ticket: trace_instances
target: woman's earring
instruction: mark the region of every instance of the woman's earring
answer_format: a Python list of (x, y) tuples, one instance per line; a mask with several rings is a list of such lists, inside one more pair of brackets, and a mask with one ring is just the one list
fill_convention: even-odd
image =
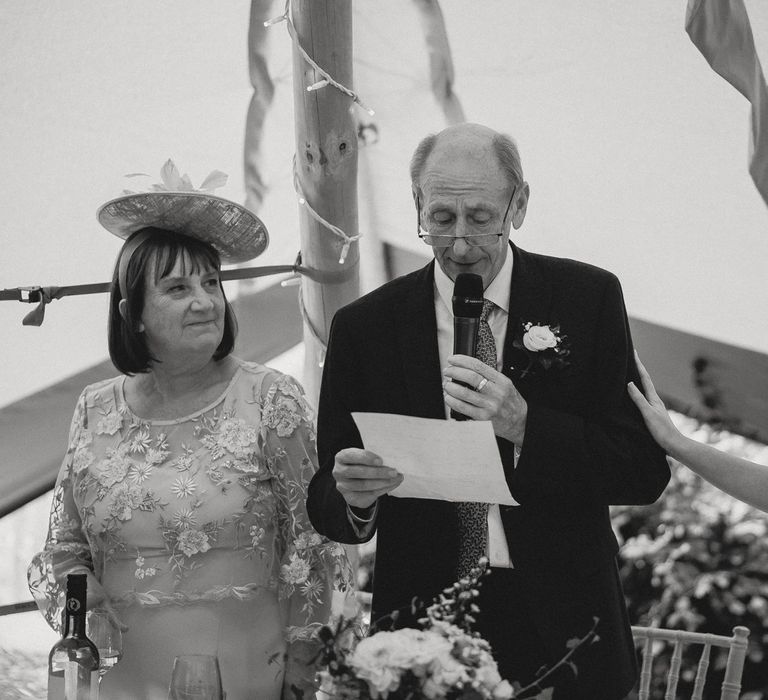
[(128, 323), (127, 304), (127, 300), (123, 298), (119, 301), (118, 306), (118, 311), (124, 322)]
[[(118, 304), (118, 310), (123, 320), (126, 324), (131, 325), (128, 318), (127, 303), (127, 299), (121, 299)], [(144, 332), (145, 328), (143, 323), (139, 322), (136, 330), (140, 333)]]

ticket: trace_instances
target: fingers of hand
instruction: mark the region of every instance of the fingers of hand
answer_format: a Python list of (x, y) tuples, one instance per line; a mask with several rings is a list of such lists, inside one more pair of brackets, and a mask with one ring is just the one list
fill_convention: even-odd
[(352, 492), (363, 493), (383, 490), (385, 492), (394, 488), (402, 481), (402, 475), (398, 475), (390, 479), (350, 479), (341, 481), (337, 481), (337, 489), (343, 493), (350, 493)]
[[(481, 395), (479, 400), (477, 392), (449, 382), (448, 386), (453, 388), (453, 390), (464, 392), (469, 398), (466, 400), (451, 395), (448, 391), (447, 387), (443, 397), (447, 406), (467, 417), (476, 420), (491, 420), (495, 412), (494, 409), (495, 403)], [(483, 406), (477, 405), (482, 402)]]
[(395, 477), (387, 479), (353, 479), (338, 481), (336, 485), (337, 489), (349, 505), (360, 507), (367, 507), (373, 503), (377, 498), (390, 492), (402, 483), (404, 476), (398, 473)]
[(642, 362), (636, 350), (635, 351), (635, 361), (641, 381), (644, 393), (651, 400), (655, 399), (659, 401), (659, 398), (649, 373)]
[(371, 466), (364, 464), (337, 464), (334, 468), (333, 475), (337, 482), (340, 480), (344, 481), (353, 480), (392, 480), (400, 474), (396, 469), (385, 466)]
[[(492, 408), (504, 401), (507, 397), (516, 395), (517, 391), (511, 380), (502, 374), (486, 366), (485, 375), (464, 368), (450, 367), (443, 371), (444, 379), (443, 385), (444, 391), (455, 397), (476, 405)], [(460, 382), (469, 386), (461, 386)]]
[(101, 610), (105, 611), (112, 624), (123, 632), (128, 631), (128, 627), (119, 617), (110, 603), (108, 598), (103, 588), (94, 575), (89, 575), (87, 584), (88, 588), (87, 602), (86, 606), (88, 610)]
[(345, 448), (337, 453), (335, 458), (336, 466), (340, 464), (357, 465), (366, 465), (374, 467), (382, 466), (383, 462), (380, 456), (368, 450), (357, 448)]
[(659, 399), (659, 405), (649, 402), (645, 395), (637, 387), (632, 381), (628, 385), (628, 394), (639, 410), (646, 422), (652, 421), (661, 413), (666, 414), (666, 409)]
[(452, 354), (447, 358), (447, 362), (451, 365), (463, 367), (470, 369), (474, 369), (477, 364), (483, 364), (481, 361), (474, 357), (462, 354)]
[(479, 376), (477, 380), (484, 377), (491, 381), (498, 381), (506, 376), (489, 365), (476, 358), (462, 355), (452, 355), (447, 358), (447, 365), (442, 372), (447, 376), (450, 376), (451, 371), (456, 370), (468, 371)]
[(663, 402), (659, 396), (651, 379), (647, 372), (643, 368), (643, 372), (641, 375), (641, 380), (645, 394), (651, 404), (659, 408), (664, 408)]
[[(490, 382), (484, 386), (483, 392), (479, 392), (474, 388), (480, 381), (475, 374), (475, 379), (462, 379), (456, 378), (455, 380), (447, 379), (444, 383), (443, 387), (446, 394), (474, 405), (483, 406), (489, 405), (493, 394), (493, 388)], [(460, 381), (470, 386), (464, 386), (458, 383)]]
[(476, 387), (483, 379), (487, 379), (484, 375), (473, 370), (465, 368), (449, 366), (443, 372), (444, 381), (446, 380), (463, 382), (471, 387)]
[(648, 407), (648, 403), (644, 396), (636, 386), (633, 382), (628, 382), (627, 389), (631, 399), (641, 411), (645, 408)]
[[(650, 375), (641, 361), (635, 350), (635, 360), (643, 391), (642, 392), (650, 405), (659, 410), (666, 410), (665, 406), (658, 394), (656, 390)], [(636, 386), (635, 389), (639, 391)]]
[(87, 576), (87, 609), (104, 608), (108, 604), (106, 595), (104, 590), (100, 583), (93, 573), (89, 573)]
[(126, 632), (129, 628), (117, 615), (111, 607), (107, 608), (108, 616), (112, 624), (116, 627), (122, 632)]
[(337, 489), (349, 503), (348, 495), (381, 495), (394, 489), (402, 482), (403, 476), (396, 470), (386, 466), (376, 467), (364, 465), (337, 465), (333, 473)]

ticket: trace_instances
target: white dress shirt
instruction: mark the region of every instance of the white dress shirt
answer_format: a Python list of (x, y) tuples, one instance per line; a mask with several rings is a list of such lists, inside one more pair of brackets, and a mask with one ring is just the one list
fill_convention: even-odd
[[(484, 298), (492, 301), (495, 305), (488, 317), (488, 322), (495, 341), (497, 358), (496, 371), (502, 371), (502, 355), (507, 327), (513, 265), (513, 254), (508, 248), (504, 264), (484, 293)], [(435, 312), (437, 324), (437, 337), (441, 371), (447, 366), (447, 358), (453, 354), (454, 328), (454, 317), (452, 309), (452, 301), (454, 282), (445, 274), (436, 261), (434, 268), (435, 292)], [(488, 556), (491, 566), (510, 568), (514, 567), (509, 555), (507, 542), (502, 523), (498, 504), (490, 504), (488, 512)], [(515, 449), (515, 465), (517, 462), (519, 451)], [(451, 412), (446, 404), (446, 418)]]

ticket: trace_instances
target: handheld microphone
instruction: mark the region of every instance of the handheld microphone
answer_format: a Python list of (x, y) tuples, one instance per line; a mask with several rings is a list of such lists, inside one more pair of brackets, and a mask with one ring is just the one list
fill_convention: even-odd
[[(456, 277), (452, 302), (454, 321), (454, 354), (461, 354), (473, 357), (475, 355), (478, 330), (483, 307), (483, 284), (481, 276), (473, 273), (461, 273)], [(451, 417), (457, 420), (467, 420), (466, 416), (451, 409)], [(468, 388), (474, 388), (463, 382), (456, 382)]]

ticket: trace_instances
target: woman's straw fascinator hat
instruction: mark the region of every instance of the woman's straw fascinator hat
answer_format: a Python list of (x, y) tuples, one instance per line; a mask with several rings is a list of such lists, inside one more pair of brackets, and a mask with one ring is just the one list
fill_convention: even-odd
[[(219, 171), (213, 171), (196, 190), (187, 175), (181, 175), (170, 158), (161, 169), (162, 183), (153, 185), (151, 190), (142, 192), (124, 191), (123, 195), (105, 203), (97, 210), (97, 218), (102, 226), (120, 238), (126, 239), (137, 230), (150, 227), (181, 233), (209, 244), (217, 251), (223, 264), (243, 263), (260, 255), (268, 246), (268, 233), (262, 221), (242, 205), (215, 195), (210, 192), (226, 183), (227, 175)], [(127, 177), (147, 176), (143, 174), (132, 174)]]

